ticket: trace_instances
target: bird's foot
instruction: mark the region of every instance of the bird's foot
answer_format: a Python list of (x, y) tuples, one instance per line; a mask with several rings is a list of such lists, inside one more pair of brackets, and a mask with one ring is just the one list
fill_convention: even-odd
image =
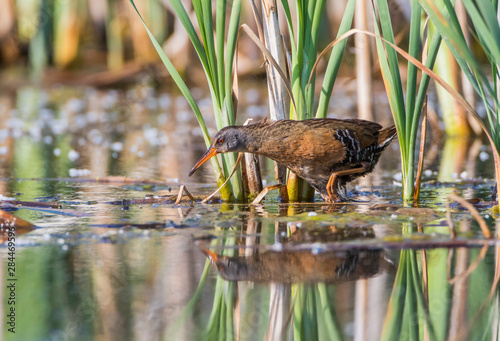
[(328, 195), (328, 200), (324, 197), (325, 201), (330, 203), (334, 203), (338, 202), (347, 201), (347, 197), (345, 191), (345, 186), (339, 183), (339, 178), (343, 176), (356, 174), (366, 172), (369, 168), (370, 165), (366, 162), (361, 162), (360, 167), (352, 169), (342, 170), (331, 174), (327, 184), (326, 188)]
[(333, 173), (330, 178), (326, 187), (328, 195), (322, 196), (326, 203), (337, 203), (349, 201), (346, 194), (345, 186), (341, 185), (338, 177), (338, 173)]
[(344, 189), (342, 185), (337, 188), (335, 188), (328, 190), (328, 195), (322, 195), (323, 198), (326, 203), (340, 203), (349, 201), (345, 192), (345, 187)]

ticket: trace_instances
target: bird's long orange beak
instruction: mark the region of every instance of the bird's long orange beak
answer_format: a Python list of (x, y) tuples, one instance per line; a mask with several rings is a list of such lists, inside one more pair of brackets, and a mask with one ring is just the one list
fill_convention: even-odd
[(190, 176), (204, 163), (212, 157), (217, 154), (217, 150), (214, 148), (209, 148), (203, 155), (195, 165), (190, 172), (189, 175)]
[(219, 256), (215, 253), (211, 251), (208, 249), (202, 249), (201, 251), (208, 257), (213, 264), (216, 264), (217, 261)]

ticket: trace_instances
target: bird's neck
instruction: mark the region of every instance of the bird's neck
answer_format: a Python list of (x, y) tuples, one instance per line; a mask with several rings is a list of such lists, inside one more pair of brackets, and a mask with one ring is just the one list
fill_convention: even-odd
[[(255, 154), (262, 155), (266, 155), (266, 151), (268, 148), (276, 143), (279, 143), (279, 139), (273, 131), (272, 127), (268, 127), (267, 126), (265, 130), (264, 127), (258, 125), (242, 126), (241, 129), (244, 137), (243, 142), (245, 147), (245, 151)], [(266, 146), (263, 145), (265, 142)]]
[(241, 126), (243, 127), (239, 127), (242, 134), (241, 135), (244, 148), (243, 152), (255, 153), (253, 154), (258, 154), (261, 149), (261, 139), (258, 138), (258, 133), (257, 132), (258, 130), (251, 126)]

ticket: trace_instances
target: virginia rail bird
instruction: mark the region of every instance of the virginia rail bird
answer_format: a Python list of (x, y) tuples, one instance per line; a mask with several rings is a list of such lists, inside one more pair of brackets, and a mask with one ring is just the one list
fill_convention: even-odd
[(246, 152), (265, 156), (285, 166), (307, 182), (318, 191), (326, 202), (337, 202), (347, 200), (345, 189), (345, 183), (371, 172), (378, 161), (382, 152), (397, 135), (395, 126), (384, 128), (377, 123), (358, 119), (336, 119), (326, 118), (297, 121), (293, 120), (285, 120), (271, 121), (266, 119), (255, 124), (243, 126), (229, 126), (222, 129), (216, 134), (210, 147), (190, 171), (189, 177), (204, 163), (217, 153), (238, 152)]

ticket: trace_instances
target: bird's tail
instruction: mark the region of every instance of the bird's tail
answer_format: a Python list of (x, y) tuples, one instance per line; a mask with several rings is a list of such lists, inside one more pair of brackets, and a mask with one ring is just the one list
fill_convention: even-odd
[(392, 141), (397, 135), (397, 131), (395, 126), (393, 124), (393, 126), (381, 129), (379, 132), (378, 141), (378, 145), (383, 148), (384, 148), (389, 145)]

